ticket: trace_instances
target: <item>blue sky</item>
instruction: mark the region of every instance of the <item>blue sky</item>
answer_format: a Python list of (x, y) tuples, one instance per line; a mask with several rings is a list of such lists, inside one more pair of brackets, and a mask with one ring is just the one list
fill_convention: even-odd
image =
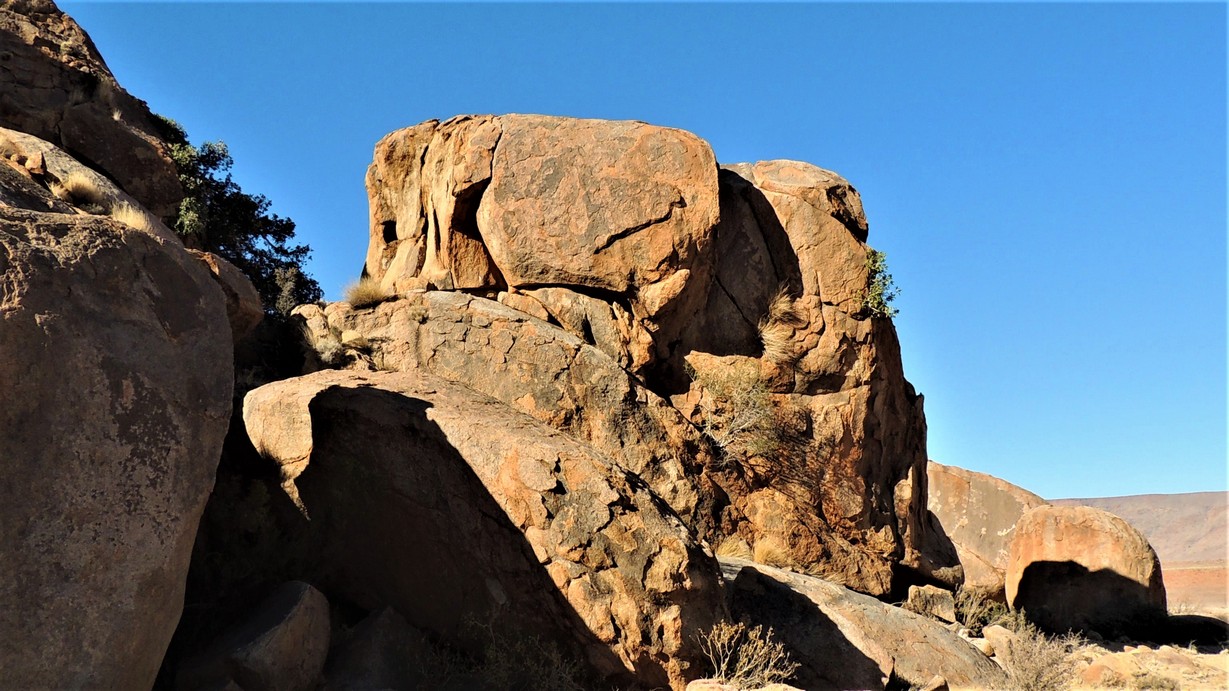
[(638, 120), (687, 129), (707, 139), (723, 163), (788, 157), (841, 172), (861, 191), (870, 224), (870, 244), (885, 252), (902, 293), (896, 304), (906, 375), (926, 397), (931, 459), (997, 475), (1049, 498), (1226, 489), (1226, 5), (1220, 4), (801, 4), (761, 5), (127, 4), (63, 2), (61, 6), (86, 28), (122, 84), (157, 111), (182, 122), (195, 142), (224, 139), (236, 160), (235, 177), (246, 190), (267, 195), (315, 252), (309, 268), (333, 300), (359, 273), (367, 245), (364, 173), (376, 140), (393, 129), (454, 114), (523, 112)]

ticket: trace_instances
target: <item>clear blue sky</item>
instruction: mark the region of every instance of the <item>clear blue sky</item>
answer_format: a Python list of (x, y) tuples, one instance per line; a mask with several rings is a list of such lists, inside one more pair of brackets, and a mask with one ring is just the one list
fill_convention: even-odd
[(429, 4), (129, 5), (65, 2), (62, 6), (88, 30), (124, 87), (185, 126), (195, 142), (219, 138), (229, 143), (241, 186), (268, 196), (315, 250), (310, 268), (332, 300), (360, 273), (367, 237), (363, 176), (375, 141), (393, 129), (454, 114), (523, 112), (639, 120), (687, 129), (709, 140), (721, 162), (797, 158), (839, 171), (862, 192), (873, 246), (886, 252), (901, 294), (897, 321), (907, 376), (925, 396), (933, 459), (997, 475), (1049, 498), (1226, 489), (1226, 4), (433, 5)]

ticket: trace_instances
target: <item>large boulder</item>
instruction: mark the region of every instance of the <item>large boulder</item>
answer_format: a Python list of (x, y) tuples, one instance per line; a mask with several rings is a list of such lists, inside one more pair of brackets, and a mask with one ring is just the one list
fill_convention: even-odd
[(951, 689), (1003, 688), (1006, 678), (1001, 669), (968, 642), (932, 620), (821, 579), (735, 559), (721, 559), (732, 615), (744, 621), (769, 627), (801, 666), (792, 683), (807, 689), (855, 689), (884, 688), (890, 681), (920, 688), (938, 674), (945, 678)]
[(519, 636), (537, 636), (583, 656), (589, 666), (605, 677), (679, 689), (701, 673), (694, 635), (723, 614), (721, 582), (715, 559), (698, 544), (677, 516), (638, 479), (589, 447), (496, 400), (424, 372), (369, 373), (326, 371), (257, 388), (245, 398), (244, 419), (255, 448), (280, 465), (284, 488), (307, 514), (316, 557), (329, 592), (370, 610), (389, 604), (413, 625), (451, 645), (474, 650), (484, 643), (472, 627), (483, 624)]
[(1166, 595), (1159, 560), (1146, 539), (1126, 521), (1108, 512), (1089, 507), (1044, 505), (1027, 511), (1018, 522), (1010, 545), (1006, 581), (1006, 599), (1012, 610), (1024, 610), (1029, 618), (1046, 631), (1094, 631), (1106, 637), (1153, 628), (1166, 612)]
[(173, 215), (183, 195), (177, 173), (146, 104), (128, 94), (116, 81), (90, 39), (73, 19), (61, 12), (51, 0), (0, 0), (0, 83), (4, 84), (4, 98), (0, 100), (0, 126), (23, 131), (54, 143), (88, 165), (103, 172), (158, 217)]
[(679, 412), (598, 349), (562, 329), (496, 302), (458, 292), (416, 291), (373, 307), (356, 309), (344, 301), (321, 308), (311, 304), (295, 310), (317, 344), (350, 332), (363, 335), (368, 360), (378, 369), (397, 371), (423, 370), (491, 396), (591, 446), (639, 476), (691, 525), (712, 527), (700, 503), (699, 472), (710, 455), (700, 435)]
[(54, 204), (44, 212), (0, 204), (0, 386), (6, 393), (0, 413), (0, 463), (5, 479), (0, 486), (0, 676), (12, 688), (150, 688), (180, 615), (188, 564), (198, 521), (210, 491), (230, 412), (232, 379), (231, 338), (221, 291), (179, 244), (107, 218), (81, 214)]
[[(921, 398), (905, 380), (892, 321), (866, 306), (866, 297), (877, 279), (859, 194), (837, 174), (801, 162), (773, 161), (718, 168), (707, 145), (689, 133), (637, 123), (526, 116), (464, 116), (396, 131), (379, 142), (366, 182), (372, 211), (366, 273), (392, 295), (423, 288), (453, 289), (493, 299), (569, 333), (609, 360), (591, 372), (624, 369), (638, 385), (624, 386), (625, 374), (612, 377), (621, 398), (617, 411), (644, 406), (639, 390), (652, 391), (649, 407), (666, 398), (708, 437), (698, 456), (673, 443), (662, 448), (659, 434), (580, 434), (588, 442), (605, 435), (619, 446), (618, 460), (640, 474), (685, 517), (700, 507), (702, 533), (715, 541), (730, 536), (784, 554), (790, 563), (839, 575), (861, 591), (885, 596), (918, 579), (957, 585), (962, 577), (957, 555), (926, 510), (925, 423)], [(774, 397), (752, 415), (785, 432), (784, 444), (733, 439), (737, 454), (708, 432), (722, 426), (705, 413), (740, 406), (743, 392), (713, 381), (743, 366), (728, 358), (755, 359), (752, 388), (765, 386)], [(564, 428), (576, 428), (571, 404), (554, 411), (552, 403), (516, 390), (526, 377), (500, 375), (508, 395), (492, 393)], [(490, 351), (477, 358), (502, 370), (543, 372), (541, 364), (501, 363), (503, 342), (441, 346), (456, 352)], [(695, 490), (672, 478), (679, 491), (661, 484), (681, 467), (694, 476)], [(349, 326), (379, 353), (390, 348), (368, 334), (369, 325)], [(469, 365), (462, 381), (481, 389), (486, 372)], [(374, 366), (403, 367), (372, 355)], [(466, 328), (449, 327), (457, 338), (468, 339)]]
[(1047, 503), (1041, 497), (996, 477), (930, 461), (927, 468), (929, 486), (928, 506), (954, 545), (964, 570), (964, 587), (997, 601), (1005, 602), (1005, 573), (1008, 565), (1009, 547), (1017, 523), (1025, 512)]

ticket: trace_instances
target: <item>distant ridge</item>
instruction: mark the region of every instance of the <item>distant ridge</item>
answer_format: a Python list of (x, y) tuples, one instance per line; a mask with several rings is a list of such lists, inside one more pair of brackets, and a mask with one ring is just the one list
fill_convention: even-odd
[(1151, 494), (1115, 497), (1059, 499), (1050, 502), (1057, 505), (1083, 505), (1103, 509), (1124, 518), (1143, 533), (1156, 551), (1163, 565), (1196, 562), (1208, 562), (1225, 563), (1229, 558), (1229, 491), (1174, 494)]

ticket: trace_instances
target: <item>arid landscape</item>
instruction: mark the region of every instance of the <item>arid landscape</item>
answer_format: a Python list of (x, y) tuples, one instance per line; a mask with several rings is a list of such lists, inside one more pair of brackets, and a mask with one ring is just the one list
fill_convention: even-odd
[(393, 130), (375, 144), (367, 176), (366, 260), (344, 300), (328, 301), (301, 270), (292, 228), (232, 181), (225, 147), (189, 144), (185, 132), (122, 88), (83, 29), (49, 0), (0, 0), (0, 380), (6, 393), (0, 417), (0, 688), (291, 691), (384, 689), (770, 691), (794, 689), (1217, 689), (1229, 687), (1225, 492), (1049, 501), (998, 478), (929, 460), (924, 400), (905, 377), (892, 303), (896, 292), (855, 185), (836, 172), (793, 159), (723, 164), (699, 135), (643, 122), (534, 115), (460, 115)]

